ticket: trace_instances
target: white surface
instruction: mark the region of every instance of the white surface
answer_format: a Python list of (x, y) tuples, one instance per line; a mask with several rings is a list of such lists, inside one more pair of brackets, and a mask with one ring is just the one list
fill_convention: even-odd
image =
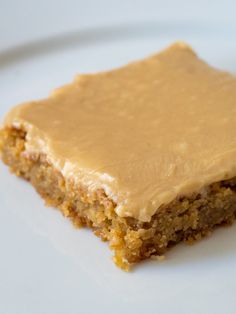
[[(47, 313), (141, 313), (148, 311), (155, 313), (234, 313), (236, 305), (235, 295), (236, 281), (236, 225), (230, 228), (222, 228), (214, 233), (214, 236), (191, 247), (180, 245), (168, 252), (166, 262), (145, 262), (129, 274), (122, 272), (113, 265), (107, 245), (101, 242), (88, 230), (75, 230), (68, 221), (56, 210), (44, 207), (43, 202), (28, 184), (12, 176), (4, 166), (0, 163), (0, 313), (8, 314)], [(156, 51), (172, 41), (178, 39), (185, 40), (192, 44), (202, 57), (214, 65), (236, 73), (236, 24), (233, 19), (235, 12), (232, 1), (205, 1), (203, 10), (203, 1), (179, 1), (167, 1), (165, 8), (162, 1), (120, 1), (68, 1), (68, 6), (62, 1), (0, 1), (0, 119), (15, 104), (26, 100), (45, 97), (52, 88), (70, 81), (77, 72), (88, 72), (111, 68)], [(105, 3), (109, 3), (107, 14), (103, 14)]]
[(36, 40), (52, 34), (60, 34), (94, 26), (121, 24), (134, 22), (167, 21), (171, 26), (174, 21), (195, 21), (211, 23), (214, 22), (221, 24), (226, 22), (230, 24), (235, 24), (235, 0), (157, 0), (39, 0), (0, 0), (0, 49), (5, 49), (11, 46), (21, 44), (30, 40)]

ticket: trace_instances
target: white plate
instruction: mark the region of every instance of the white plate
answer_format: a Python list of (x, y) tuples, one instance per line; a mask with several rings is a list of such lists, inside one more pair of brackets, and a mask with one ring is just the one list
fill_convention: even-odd
[[(166, 254), (167, 259), (160, 263), (154, 261), (143, 263), (127, 274), (116, 268), (111, 261), (111, 253), (106, 245), (98, 239), (88, 230), (75, 230), (69, 222), (58, 211), (44, 206), (43, 202), (29, 184), (9, 174), (8, 169), (0, 164), (0, 246), (1, 250), (0, 265), (0, 313), (109, 313), (142, 313), (147, 310), (157, 313), (233, 313), (236, 306), (235, 292), (236, 286), (236, 226), (218, 229), (213, 236), (191, 247), (179, 245)], [(157, 51), (173, 41), (180, 39), (188, 41), (205, 60), (220, 68), (236, 72), (236, 52), (235, 29), (226, 25), (211, 25), (189, 22), (190, 23), (162, 24), (148, 23), (106, 28), (93, 28), (29, 43), (0, 53), (0, 118), (14, 105), (27, 100), (46, 97), (50, 90), (72, 80), (73, 76), (79, 72), (93, 72), (115, 67)]]

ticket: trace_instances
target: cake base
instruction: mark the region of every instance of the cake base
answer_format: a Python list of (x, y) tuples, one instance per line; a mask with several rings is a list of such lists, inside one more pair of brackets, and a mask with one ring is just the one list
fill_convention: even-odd
[(65, 216), (70, 218), (76, 226), (87, 226), (92, 228), (95, 234), (105, 241), (109, 241), (109, 245), (114, 252), (114, 260), (116, 265), (127, 271), (130, 265), (154, 256), (161, 256), (172, 246), (179, 242), (184, 241), (191, 243), (207, 235), (217, 226), (224, 224), (230, 224), (234, 221), (236, 213), (236, 177), (231, 179), (214, 183), (206, 187), (199, 193), (195, 193), (188, 197), (180, 197), (169, 204), (161, 207), (149, 222), (143, 222), (133, 218), (123, 218), (118, 216), (115, 211), (116, 204), (108, 197), (103, 190), (97, 190), (89, 197), (85, 186), (76, 186), (73, 181), (68, 181), (49, 163), (45, 155), (35, 156), (27, 154), (25, 150), (26, 131), (12, 128), (5, 128), (0, 134), (2, 159), (16, 175), (30, 181), (48, 205), (58, 207)]

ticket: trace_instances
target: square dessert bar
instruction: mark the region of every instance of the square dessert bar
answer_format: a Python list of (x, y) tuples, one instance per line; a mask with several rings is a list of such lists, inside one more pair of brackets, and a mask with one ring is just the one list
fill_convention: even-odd
[(233, 75), (214, 69), (198, 58), (188, 45), (182, 43), (176, 43), (165, 50), (148, 58), (111, 71), (77, 77), (74, 82), (55, 91), (46, 99), (22, 104), (14, 108), (7, 116), (0, 134), (2, 159), (15, 174), (29, 180), (47, 203), (58, 208), (78, 226), (90, 226), (97, 235), (108, 242), (114, 251), (114, 261), (120, 268), (127, 269), (132, 264), (151, 257), (163, 255), (168, 248), (181, 241), (191, 242), (209, 234), (215, 226), (233, 222), (236, 210), (236, 79)]

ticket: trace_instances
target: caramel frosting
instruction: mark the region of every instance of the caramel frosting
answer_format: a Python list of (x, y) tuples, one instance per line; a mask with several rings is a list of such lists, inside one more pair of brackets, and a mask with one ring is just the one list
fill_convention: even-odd
[(73, 83), (54, 91), (48, 99), (26, 103), (15, 107), (6, 118), (5, 125), (27, 130), (26, 156), (42, 154), (68, 179), (87, 187), (89, 193), (101, 188), (117, 205), (115, 209), (118, 215), (124, 217), (134, 217), (142, 221), (149, 221), (154, 214), (166, 204), (178, 197), (200, 191), (213, 182), (230, 178), (236, 175), (236, 79), (233, 75), (214, 69), (199, 59), (189, 46), (182, 43), (176, 43), (160, 53), (148, 58), (108, 72), (78, 76)]

